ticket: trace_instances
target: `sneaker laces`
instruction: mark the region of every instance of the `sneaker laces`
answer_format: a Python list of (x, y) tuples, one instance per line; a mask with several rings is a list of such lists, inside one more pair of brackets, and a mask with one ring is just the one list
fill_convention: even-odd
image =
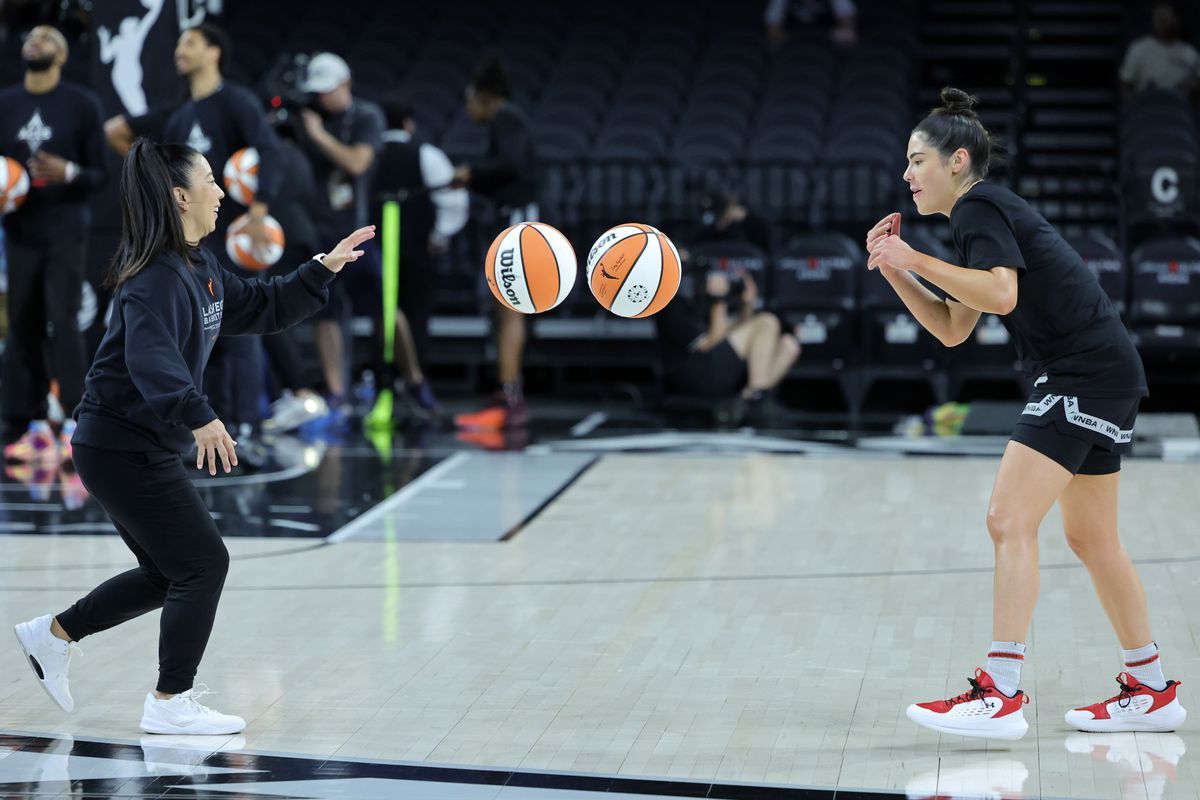
[(949, 706), (982, 699), (988, 690), (980, 684), (976, 678), (967, 678), (972, 688), (968, 691), (946, 701)]
[(220, 713), (212, 709), (199, 702), (199, 698), (209, 695), (214, 695), (218, 693), (210, 689), (206, 684), (199, 683), (194, 685), (190, 691), (182, 695), (185, 705), (190, 709), (202, 715), (212, 715)]
[[(1127, 708), (1131, 702), (1133, 694), (1137, 688), (1136, 679), (1129, 673), (1122, 672), (1115, 679), (1121, 688), (1121, 690), (1118, 694), (1104, 701), (1102, 705), (1107, 705), (1116, 701), (1120, 708)], [(1127, 678), (1128, 682), (1122, 679)]]

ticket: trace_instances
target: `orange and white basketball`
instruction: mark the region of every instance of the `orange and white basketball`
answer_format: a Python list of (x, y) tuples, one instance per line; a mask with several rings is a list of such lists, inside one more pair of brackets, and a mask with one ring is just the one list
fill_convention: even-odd
[(285, 244), (284, 232), (278, 222), (272, 216), (265, 216), (264, 221), (268, 240), (266, 244), (256, 246), (250, 235), (244, 231), (250, 220), (249, 214), (244, 214), (233, 221), (226, 234), (226, 249), (229, 256), (235, 264), (245, 269), (255, 271), (265, 269), (277, 263), (282, 256)]
[(681, 263), (677, 249), (667, 236), (653, 226), (637, 223), (627, 223), (609, 229), (595, 243), (589, 252), (586, 264), (587, 280), (593, 295), (602, 306), (620, 316), (630, 318), (649, 317), (664, 308), (676, 294), (681, 281)]
[(247, 147), (234, 152), (227, 161), (223, 170), (223, 180), (226, 191), (236, 202), (247, 207), (252, 204), (258, 187), (259, 155), (254, 147)]
[(16, 210), (26, 199), (30, 186), (28, 174), (22, 165), (14, 159), (9, 157), (2, 157), (0, 161), (0, 215), (6, 214)]
[(508, 228), (498, 235), (489, 248), (485, 261), (485, 273), (488, 285), (496, 299), (507, 307), (522, 313), (531, 314), (547, 311), (561, 304), (573, 287), (577, 273), (577, 260), (572, 246), (563, 234), (552, 226), (538, 222), (523, 222)]

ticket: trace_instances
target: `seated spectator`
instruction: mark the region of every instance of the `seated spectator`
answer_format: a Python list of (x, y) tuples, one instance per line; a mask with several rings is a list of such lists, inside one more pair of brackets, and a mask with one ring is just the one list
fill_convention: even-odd
[(757, 287), (750, 273), (738, 271), (736, 283), (741, 283), (740, 308), (736, 316), (730, 314), (729, 299), (733, 287), (727, 273), (713, 272), (708, 275), (702, 302), (707, 310), (705, 317), (693, 302), (681, 294), (654, 316), (666, 381), (670, 390), (716, 401), (733, 400), (744, 410), (747, 421), (756, 426), (768, 426), (777, 414), (770, 394), (786, 375), (799, 356), (801, 348), (797, 338), (790, 333), (782, 333), (779, 318), (768, 312), (755, 312), (758, 296)]
[(768, 0), (764, 16), (767, 37), (774, 46), (785, 42), (791, 32), (809, 29), (826, 29), (834, 42), (844, 45), (853, 45), (857, 43), (857, 8), (854, 0)]
[(1157, 3), (1154, 8), (1152, 19), (1152, 33), (1132, 42), (1126, 52), (1120, 68), (1120, 79), (1126, 96), (1152, 89), (1174, 91), (1186, 95), (1194, 102), (1200, 98), (1200, 54), (1195, 47), (1180, 38), (1180, 19), (1171, 3)]

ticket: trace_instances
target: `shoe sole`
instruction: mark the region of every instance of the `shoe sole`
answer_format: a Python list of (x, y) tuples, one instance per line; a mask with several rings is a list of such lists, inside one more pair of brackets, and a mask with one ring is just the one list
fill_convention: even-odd
[(190, 736), (199, 735), (210, 736), (235, 735), (244, 732), (246, 726), (244, 724), (235, 730), (195, 730), (175, 728), (169, 730), (162, 728), (154, 730), (152, 725), (148, 725), (144, 717), (139, 726), (142, 731), (149, 734), (160, 735), (171, 735)]
[(73, 701), (70, 707), (57, 697), (50, 689), (43, 676), (44, 672), (36, 658), (32, 654), (22, 634), (23, 623), (14, 626), (14, 634), (25, 657), (27, 664), (31, 667), (38, 682), (46, 693), (64, 712), (69, 713), (73, 712)]
[(941, 734), (978, 738), (1011, 741), (1019, 740), (1028, 732), (1029, 724), (1021, 717), (1016, 718), (1019, 724), (1006, 723), (989, 730), (985, 730), (977, 728), (959, 728), (941, 724), (915, 712), (911, 708), (906, 710), (906, 716), (915, 723), (923, 727)]
[(1069, 711), (1065, 720), (1068, 725), (1077, 730), (1092, 733), (1147, 732), (1173, 732), (1185, 723), (1187, 715), (1186, 711), (1176, 700), (1155, 712), (1154, 718), (1146, 719), (1148, 715), (1127, 720), (1071, 720)]

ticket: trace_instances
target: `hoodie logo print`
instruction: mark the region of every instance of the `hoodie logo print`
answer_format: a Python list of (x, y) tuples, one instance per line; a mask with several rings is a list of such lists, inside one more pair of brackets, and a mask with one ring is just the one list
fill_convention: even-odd
[(208, 289), (211, 296), (215, 297), (213, 285), (213, 279), (210, 277), (208, 280)]

